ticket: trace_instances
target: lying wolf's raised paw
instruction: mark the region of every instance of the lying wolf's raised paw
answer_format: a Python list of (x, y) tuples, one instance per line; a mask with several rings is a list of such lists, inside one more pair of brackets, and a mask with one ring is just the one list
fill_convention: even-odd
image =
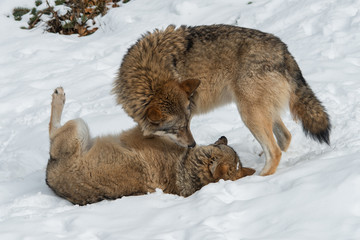
[(65, 93), (62, 87), (57, 87), (54, 91), (54, 93), (52, 95), (53, 103), (57, 104), (64, 105), (65, 101)]

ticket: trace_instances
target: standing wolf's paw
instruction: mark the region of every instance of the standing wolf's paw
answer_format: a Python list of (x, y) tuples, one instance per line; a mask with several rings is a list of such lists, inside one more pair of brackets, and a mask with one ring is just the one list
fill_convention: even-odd
[(62, 87), (57, 87), (54, 91), (54, 93), (52, 95), (52, 103), (58, 105), (64, 105), (65, 103), (65, 93)]

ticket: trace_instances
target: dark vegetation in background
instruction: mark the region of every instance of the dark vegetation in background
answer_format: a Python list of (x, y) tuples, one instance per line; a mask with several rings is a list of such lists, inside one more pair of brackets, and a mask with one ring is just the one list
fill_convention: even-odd
[(13, 15), (15, 20), (20, 21), (25, 14), (30, 14), (29, 20), (26, 27), (21, 27), (24, 29), (32, 29), (40, 23), (46, 23), (46, 31), (54, 33), (58, 33), (67, 35), (72, 34), (77, 34), (80, 36), (86, 36), (93, 33), (98, 29), (94, 26), (96, 23), (94, 18), (99, 15), (104, 16), (110, 8), (120, 7), (119, 3), (126, 3), (131, 0), (55, 0), (55, 5), (64, 5), (66, 8), (66, 12), (62, 13), (54, 10), (55, 8), (46, 0), (36, 0), (32, 9), (22, 7), (18, 7), (13, 10)]

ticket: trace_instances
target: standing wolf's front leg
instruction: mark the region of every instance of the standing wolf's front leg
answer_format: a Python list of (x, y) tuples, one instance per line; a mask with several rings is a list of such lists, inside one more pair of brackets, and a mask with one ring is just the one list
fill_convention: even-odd
[(50, 120), (49, 125), (49, 135), (50, 139), (57, 129), (61, 127), (61, 117), (63, 109), (65, 102), (65, 95), (64, 91), (62, 87), (57, 87), (52, 95), (51, 112)]

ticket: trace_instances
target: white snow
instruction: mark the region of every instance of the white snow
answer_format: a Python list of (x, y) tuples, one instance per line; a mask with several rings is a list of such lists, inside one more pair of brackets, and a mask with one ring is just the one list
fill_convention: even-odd
[[(31, 0), (0, 0), (0, 239), (202, 239), (360, 239), (360, 0), (301, 0), (253, 0), (251, 4), (244, 0), (172, 0), (133, 0), (111, 11), (98, 21), (99, 30), (89, 37), (65, 36), (48, 33), (41, 27), (28, 31), (19, 28), (25, 25), (26, 18), (20, 22), (14, 21), (11, 15), (13, 7), (33, 5)], [(241, 120), (234, 105), (225, 106), (205, 115), (194, 117), (191, 124), (195, 139), (201, 144), (210, 144), (223, 134), (228, 137), (229, 143), (238, 153), (244, 165), (257, 169), (256, 175), (235, 181), (222, 181), (207, 186), (188, 198), (165, 194), (160, 191), (143, 196), (127, 197), (80, 207), (72, 204), (54, 194), (45, 183), (45, 171), (48, 158), (48, 127), (51, 93), (58, 86), (63, 86), (68, 96), (62, 122), (79, 117), (87, 121), (93, 135), (113, 133), (133, 127), (134, 123), (115, 102), (115, 97), (110, 94), (111, 87), (122, 58), (128, 49), (144, 32), (174, 24), (199, 25), (221, 23), (254, 28), (277, 35), (286, 43), (298, 62), (308, 83), (328, 110), (332, 121), (331, 147), (319, 144), (305, 137), (299, 124), (293, 122), (288, 112), (284, 112), (284, 121), (294, 137), (288, 152), (284, 153), (278, 171), (272, 176), (262, 177), (257, 174), (264, 165), (264, 157), (258, 157), (261, 149)]]

